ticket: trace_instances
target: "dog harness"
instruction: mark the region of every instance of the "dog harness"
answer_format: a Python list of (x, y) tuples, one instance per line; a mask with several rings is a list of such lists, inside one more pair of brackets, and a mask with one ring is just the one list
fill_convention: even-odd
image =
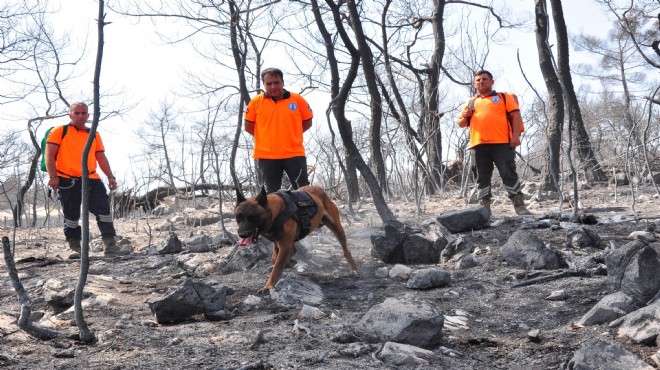
[(290, 191), (281, 190), (276, 193), (282, 198), (285, 204), (285, 209), (275, 219), (270, 229), (273, 230), (272, 234), (276, 234), (280, 232), (284, 223), (291, 218), (297, 222), (300, 228), (300, 232), (295, 241), (300, 240), (309, 234), (311, 227), (311, 219), (317, 212), (317, 206), (313, 199), (306, 192), (298, 190)]

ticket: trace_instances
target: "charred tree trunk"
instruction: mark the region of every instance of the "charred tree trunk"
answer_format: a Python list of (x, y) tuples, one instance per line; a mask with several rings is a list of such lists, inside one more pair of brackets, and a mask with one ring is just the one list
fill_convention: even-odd
[(549, 31), (549, 20), (545, 0), (537, 0), (535, 8), (536, 24), (536, 41), (541, 71), (548, 91), (549, 109), (549, 120), (546, 131), (548, 140), (547, 149), (548, 155), (546, 159), (545, 170), (547, 173), (543, 178), (544, 182), (542, 186), (546, 189), (554, 189), (559, 190), (561, 145), (564, 117), (564, 105), (562, 89), (559, 79), (555, 71), (552, 60), (552, 52), (548, 41)]
[(569, 59), (569, 49), (567, 31), (562, 9), (561, 0), (550, 0), (552, 7), (552, 15), (556, 30), (558, 56), (557, 61), (558, 74), (564, 87), (568, 104), (570, 119), (574, 122), (573, 131), (576, 140), (577, 152), (580, 159), (585, 165), (585, 169), (592, 179), (596, 181), (607, 181), (607, 177), (599, 163), (592, 148), (591, 144), (581, 113), (578, 101), (573, 84), (570, 70)]
[[(229, 1), (228, 4), (231, 16), (230, 33), (230, 39), (232, 54), (236, 68), (238, 80), (239, 80), (240, 104), (239, 106), (241, 110), (238, 114), (237, 121), (237, 125), (234, 137), (229, 164), (230, 166), (230, 173), (236, 189), (240, 189), (240, 184), (235, 167), (236, 158), (238, 145), (243, 122), (243, 108), (250, 100), (245, 74), (245, 69), (247, 57), (247, 42), (243, 36), (245, 32), (239, 32), (241, 16), (241, 12), (233, 1)], [(259, 59), (256, 64), (259, 65)], [(258, 52), (258, 59), (260, 56)]]
[(10, 241), (8, 237), (4, 236), (2, 238), (2, 245), (5, 262), (9, 276), (21, 306), (21, 312), (17, 322), (18, 327), (34, 337), (44, 340), (48, 340), (56, 338), (62, 334), (47, 328), (43, 328), (35, 325), (31, 322), (32, 303), (21, 282), (18, 273), (12, 253)]
[[(397, 220), (387, 205), (377, 179), (360, 154), (358, 149), (353, 140), (351, 122), (345, 117), (345, 107), (359, 68), (360, 60), (359, 52), (354, 46), (343, 25), (343, 18), (339, 8), (341, 4), (335, 4), (333, 0), (326, 0), (326, 4), (330, 7), (337, 30), (351, 57), (351, 63), (342, 85), (334, 90), (338, 93), (332, 100), (332, 110), (338, 125), (338, 129), (346, 150), (347, 158), (352, 158), (370, 190), (377, 211), (383, 223)], [(316, 0), (312, 0), (312, 7), (319, 30), (326, 29), (318, 8), (318, 4)], [(326, 43), (326, 52), (329, 60), (336, 59), (333, 43)], [(333, 75), (333, 83), (339, 83), (338, 72), (338, 65), (335, 63), (330, 65)]]
[(371, 125), (370, 134), (371, 161), (375, 170), (375, 174), (381, 189), (383, 193), (389, 193), (381, 143), (382, 109), (382, 98), (377, 83), (377, 78), (374, 65), (374, 60), (372, 52), (366, 40), (361, 21), (355, 0), (348, 0), (346, 3), (349, 10), (351, 24), (355, 37), (365, 79), (370, 98)]
[[(312, 0), (312, 10), (318, 28), (326, 46), (326, 54), (331, 75), (331, 82), (330, 86), (331, 100), (328, 109), (337, 119), (336, 104), (336, 100), (340, 93), (340, 79), (337, 59), (335, 53), (332, 37), (323, 20), (317, 0)], [(340, 162), (340, 166), (345, 176), (348, 198), (349, 211), (352, 211), (352, 204), (356, 202), (360, 198), (360, 193), (356, 162), (351, 152), (348, 147), (344, 144), (346, 166), (343, 166)], [(346, 129), (352, 138), (352, 127), (349, 122)], [(333, 148), (335, 135), (334, 130), (330, 127), (333, 143)], [(335, 149), (339, 161), (341, 161), (338, 151)], [(330, 118), (328, 112), (328, 125), (330, 126)]]
[(425, 88), (426, 102), (426, 108), (424, 112), (425, 118), (425, 136), (427, 139), (427, 150), (429, 173), (429, 177), (427, 181), (427, 188), (430, 194), (436, 193), (440, 188), (442, 181), (443, 166), (442, 165), (442, 137), (440, 127), (440, 119), (442, 115), (438, 110), (439, 106), (438, 98), (439, 86), (439, 77), (444, 56), (445, 46), (445, 40), (443, 22), (444, 9), (446, 2), (445, 0), (434, 0), (434, 12), (431, 20), (432, 24), (434, 40), (434, 50), (430, 61)]
[[(21, 186), (18, 192), (16, 205), (12, 209), (12, 214), (14, 218), (14, 227), (22, 227), (22, 216), (24, 212), (25, 204), (25, 196), (34, 183), (36, 175), (36, 171), (41, 155), (40, 143), (37, 141), (34, 130), (32, 128), (32, 119), (28, 123), (28, 131), (32, 143), (35, 148), (35, 153), (31, 160), (27, 177)], [(36, 218), (32, 221), (35, 222)]]

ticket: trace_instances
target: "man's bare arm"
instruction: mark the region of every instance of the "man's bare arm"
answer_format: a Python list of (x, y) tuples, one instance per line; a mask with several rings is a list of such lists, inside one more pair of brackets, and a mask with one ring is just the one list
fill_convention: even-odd
[(247, 120), (244, 120), (244, 127), (245, 131), (252, 135), (254, 135), (254, 131), (255, 123)]

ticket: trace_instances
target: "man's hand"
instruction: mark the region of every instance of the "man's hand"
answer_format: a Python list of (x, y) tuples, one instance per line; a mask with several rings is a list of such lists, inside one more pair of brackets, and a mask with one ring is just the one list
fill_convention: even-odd
[(517, 147), (518, 146), (522, 145), (521, 144), (519, 136), (514, 135), (514, 136), (511, 137), (509, 144), (512, 149)]
[(117, 187), (117, 183), (115, 178), (114, 177), (110, 177), (108, 180), (109, 188), (111, 190), (115, 190)]
[(50, 177), (48, 182), (48, 186), (50, 187), (56, 192), (59, 185), (59, 177), (57, 176), (53, 177)]

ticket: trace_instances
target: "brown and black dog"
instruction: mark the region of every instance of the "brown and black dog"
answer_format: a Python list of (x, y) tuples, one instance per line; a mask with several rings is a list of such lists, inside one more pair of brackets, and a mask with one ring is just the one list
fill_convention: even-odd
[[(263, 187), (259, 195), (247, 200), (237, 188), (237, 205), (234, 211), (238, 226), (239, 246), (249, 245), (256, 241), (260, 234), (274, 243), (272, 258), (273, 267), (267, 282), (259, 292), (263, 293), (274, 287), (280, 278), (284, 269), (295, 252), (294, 241), (298, 239), (301, 231), (299, 223), (290, 218), (284, 222), (280, 230), (271, 230), (274, 221), (278, 215), (285, 210), (285, 203), (281, 196), (274, 194), (267, 194)], [(330, 199), (322, 188), (315, 186), (305, 186), (298, 189), (308, 194), (317, 206), (317, 212), (312, 216), (310, 232), (323, 225), (327, 226), (337, 238), (343, 250), (343, 254), (349, 265), (351, 273), (357, 276), (360, 272), (347, 246), (347, 241), (345, 233), (340, 221), (339, 209)]]

